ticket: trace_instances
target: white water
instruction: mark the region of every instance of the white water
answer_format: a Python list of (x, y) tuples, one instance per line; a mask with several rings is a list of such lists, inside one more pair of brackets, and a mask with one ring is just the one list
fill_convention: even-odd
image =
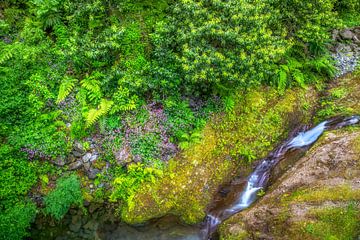
[(309, 145), (315, 142), (320, 136), (324, 131), (326, 128), (327, 121), (324, 121), (315, 127), (310, 130), (305, 132), (301, 132), (293, 139), (291, 141), (288, 145), (289, 147), (298, 148), (304, 147)]

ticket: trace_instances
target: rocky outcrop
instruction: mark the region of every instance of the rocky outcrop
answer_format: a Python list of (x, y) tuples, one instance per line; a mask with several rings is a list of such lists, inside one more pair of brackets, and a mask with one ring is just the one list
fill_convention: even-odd
[[(318, 236), (313, 235), (311, 231), (305, 228), (316, 224), (318, 220), (315, 215), (322, 211), (332, 209), (345, 209), (352, 202), (360, 201), (360, 132), (358, 128), (357, 130), (345, 130), (330, 132), (323, 136), (319, 143), (315, 146), (289, 170), (267, 191), (266, 195), (251, 208), (236, 215), (225, 222), (221, 228), (222, 239), (318, 239)], [(354, 237), (360, 233), (357, 225), (353, 230)], [(333, 222), (333, 229), (342, 226), (335, 226), (336, 222)], [(360, 214), (360, 205), (354, 206), (358, 208)]]
[[(286, 172), (273, 182), (272, 186), (267, 190), (265, 195), (249, 209), (239, 213), (223, 223), (220, 229), (221, 239), (338, 239), (352, 239), (357, 236), (360, 226), (355, 224), (360, 223), (360, 129), (356, 128), (338, 130), (326, 133), (312, 149), (303, 157), (295, 163), (280, 164), (284, 169), (276, 172)], [(360, 114), (360, 73), (356, 72), (351, 75), (346, 76), (331, 83), (322, 101), (322, 108), (317, 116), (328, 118), (334, 116)]]

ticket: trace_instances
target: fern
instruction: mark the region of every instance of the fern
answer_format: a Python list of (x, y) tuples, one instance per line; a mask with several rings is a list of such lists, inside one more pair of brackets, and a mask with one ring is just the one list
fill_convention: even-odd
[(60, 86), (58, 96), (56, 102), (58, 104), (66, 98), (70, 93), (74, 87), (76, 82), (77, 82), (77, 79), (74, 79), (67, 76), (66, 75)]
[(86, 123), (85, 127), (87, 128), (91, 126), (102, 116), (108, 113), (111, 108), (114, 102), (106, 99), (101, 99), (101, 101), (97, 109), (90, 109), (87, 115), (86, 119)]
[(101, 77), (102, 77), (102, 74), (97, 72), (94, 75), (86, 78), (81, 81), (81, 86), (87, 90), (88, 92), (88, 96), (90, 101), (94, 101), (99, 100), (102, 96), (101, 90), (100, 87), (100, 81), (96, 78)]
[(4, 63), (13, 57), (12, 53), (9, 51), (7, 52), (6, 52), (1, 55), (0, 56), (0, 64), (3, 64)]
[(304, 75), (300, 70), (296, 69), (292, 72), (292, 78), (297, 82), (300, 87), (304, 88), (305, 86), (305, 80)]
[[(284, 64), (282, 68), (277, 71), (277, 75), (276, 80), (277, 80), (276, 84), (278, 88), (278, 89), (280, 92), (284, 92), (285, 89), (287, 84), (287, 73), (286, 69), (288, 70), (288, 69)], [(284, 68), (285, 66), (286, 68)]]

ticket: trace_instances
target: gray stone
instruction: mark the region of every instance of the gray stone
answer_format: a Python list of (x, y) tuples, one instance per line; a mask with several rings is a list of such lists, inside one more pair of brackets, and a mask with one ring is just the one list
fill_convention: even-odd
[(83, 162), (81, 160), (77, 160), (79, 161), (76, 161), (70, 164), (69, 166), (69, 170), (73, 170), (78, 169), (83, 165)]
[(114, 151), (115, 158), (118, 164), (120, 165), (124, 165), (130, 162), (131, 162), (130, 151), (130, 147), (126, 145), (119, 150), (115, 152)]
[(96, 178), (98, 173), (100, 173), (100, 170), (96, 169), (93, 169), (93, 168), (89, 170), (87, 174), (89, 179), (93, 179), (92, 180)]
[(81, 143), (79, 142), (75, 142), (74, 145), (74, 150), (79, 152), (84, 153), (85, 152), (83, 147)]
[(53, 159), (52, 163), (58, 166), (64, 166), (66, 163), (65, 159), (59, 156), (54, 160)]
[(86, 162), (85, 164), (84, 162), (84, 167), (86, 171), (90, 171), (89, 170), (91, 166), (90, 162)]
[(83, 162), (85, 162), (85, 163), (89, 161), (91, 159), (92, 155), (91, 153), (86, 153), (82, 158)]
[(97, 161), (98, 155), (95, 154), (94, 156), (93, 154), (89, 160), (91, 162), (95, 161), (96, 159)]
[(347, 30), (342, 31), (340, 34), (340, 36), (343, 38), (341, 39), (348, 40), (352, 40), (354, 36), (354, 33), (351, 31), (347, 29)]
[(79, 151), (75, 150), (73, 152), (72, 150), (72, 155), (78, 158), (83, 156), (83, 153)]

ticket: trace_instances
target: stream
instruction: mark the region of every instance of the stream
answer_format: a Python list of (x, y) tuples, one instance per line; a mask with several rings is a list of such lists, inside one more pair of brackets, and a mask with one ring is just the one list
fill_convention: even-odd
[[(293, 163), (299, 158), (317, 141), (324, 131), (328, 130), (332, 130), (360, 123), (360, 116), (352, 116), (350, 117), (338, 117), (327, 120), (310, 129), (301, 131), (296, 133), (291, 136), (271, 152), (266, 158), (259, 160), (257, 165), (254, 170), (248, 177), (245, 183), (237, 184), (232, 184), (228, 186), (225, 192), (219, 191), (218, 195), (213, 199), (221, 199), (213, 202), (210, 206), (203, 224), (190, 226), (182, 224), (174, 217), (168, 216), (154, 220), (147, 224), (142, 226), (130, 226), (117, 221), (113, 222), (88, 219), (86, 221), (92, 221), (97, 227), (93, 229), (90, 223), (85, 224), (84, 230), (80, 230), (76, 233), (70, 231), (66, 225), (61, 226), (45, 227), (46, 231), (39, 229), (34, 230), (30, 239), (85, 239), (86, 230), (91, 235), (90, 239), (115, 240), (165, 240), (169, 239), (178, 240), (194, 240), (217, 239), (216, 232), (219, 224), (233, 215), (251, 206), (260, 196), (265, 193), (266, 188), (270, 185), (274, 174), (274, 168), (281, 162), (289, 162)], [(69, 215), (68, 217), (68, 225), (77, 224)], [(79, 221), (83, 221), (80, 216)]]

